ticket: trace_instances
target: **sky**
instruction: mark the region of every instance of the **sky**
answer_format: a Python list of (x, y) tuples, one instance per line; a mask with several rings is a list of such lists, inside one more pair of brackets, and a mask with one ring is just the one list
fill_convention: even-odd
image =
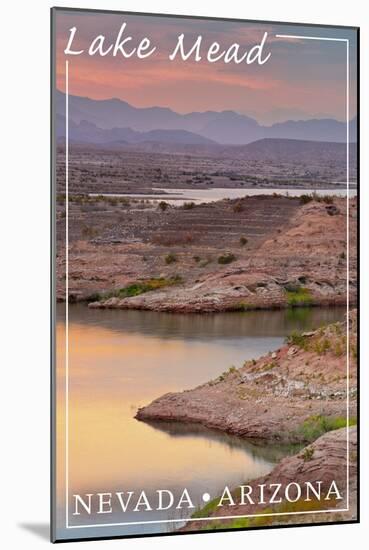
[[(56, 87), (65, 92), (65, 60), (69, 60), (69, 90), (71, 94), (98, 99), (118, 98), (138, 107), (162, 106), (183, 113), (212, 110), (232, 110), (255, 118), (263, 125), (290, 119), (331, 118), (346, 121), (346, 41), (310, 40), (299, 38), (278, 38), (277, 34), (349, 39), (350, 90), (349, 119), (356, 115), (356, 33), (353, 29), (258, 23), (240, 21), (181, 18), (157, 16), (65, 11), (57, 11), (55, 21)], [(105, 35), (105, 46), (115, 42), (119, 29), (126, 22), (125, 36), (132, 36), (132, 45), (137, 46), (142, 38), (148, 37), (157, 48), (153, 55), (145, 59), (139, 59), (135, 56), (127, 59), (120, 55), (89, 56), (86, 50), (97, 35)], [(262, 39), (264, 32), (268, 33), (264, 54), (271, 53), (271, 57), (264, 65), (240, 63), (207, 62), (206, 51), (215, 40), (224, 50), (234, 43), (240, 44), (240, 53), (248, 50)], [(170, 62), (169, 57), (181, 33), (185, 34), (185, 45), (191, 46), (198, 36), (202, 36), (202, 61), (176, 59)], [(64, 52), (73, 26), (77, 28), (72, 48), (86, 51), (77, 56), (66, 56)]]

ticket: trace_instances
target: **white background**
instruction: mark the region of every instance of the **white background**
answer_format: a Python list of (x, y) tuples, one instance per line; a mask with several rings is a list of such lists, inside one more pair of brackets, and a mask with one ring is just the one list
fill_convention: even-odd
[[(1, 430), (0, 543), (3, 548), (33, 549), (48, 545), (49, 491), (49, 174), (49, 7), (56, 4), (47, 0), (5, 2), (1, 9), (1, 149), (2, 153), (0, 209), (1, 261), (0, 278), (1, 344)], [(55, 5), (213, 16), (361, 26), (362, 79), (361, 132), (362, 160), (361, 164), (362, 258), (362, 398), (361, 402), (362, 436), (362, 521), (360, 525), (331, 526), (203, 535), (79, 543), (86, 549), (125, 547), (131, 549), (185, 549), (190, 544), (194, 550), (207, 546), (214, 548), (242, 545), (260, 549), (298, 546), (302, 550), (316, 548), (347, 549), (351, 546), (362, 548), (369, 531), (368, 496), (368, 411), (366, 395), (369, 384), (367, 369), (368, 341), (366, 334), (368, 325), (367, 256), (365, 249), (369, 215), (368, 148), (368, 42), (369, 18), (364, 7), (367, 2), (352, 0), (343, 2), (315, 0), (268, 0), (253, 2), (190, 0), (175, 3), (168, 1), (69, 0)]]

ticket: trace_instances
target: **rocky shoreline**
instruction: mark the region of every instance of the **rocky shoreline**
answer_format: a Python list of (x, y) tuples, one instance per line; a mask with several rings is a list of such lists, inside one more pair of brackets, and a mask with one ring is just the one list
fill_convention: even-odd
[[(268, 475), (250, 482), (254, 488), (261, 484), (276, 483), (286, 484), (320, 481), (327, 486), (333, 480), (342, 487), (343, 502), (347, 497), (351, 500), (349, 510), (323, 514), (317, 511), (342, 508), (340, 499), (335, 503), (314, 499), (273, 505), (239, 504), (229, 507), (217, 507), (214, 500), (196, 513), (182, 530), (193, 531), (208, 529), (240, 528), (292, 522), (302, 523), (326, 521), (352, 521), (356, 514), (356, 473), (357, 463), (356, 430), (357, 401), (356, 388), (356, 310), (352, 310), (345, 322), (338, 322), (311, 332), (291, 335), (287, 344), (276, 351), (253, 361), (248, 361), (239, 369), (232, 367), (217, 378), (190, 390), (164, 395), (137, 411), (136, 418), (142, 421), (156, 421), (194, 423), (252, 440), (291, 443), (302, 443), (308, 445), (295, 455), (284, 458)], [(346, 322), (349, 323), (349, 377), (346, 360)], [(225, 515), (252, 515), (261, 513), (266, 516), (224, 520)], [(346, 495), (347, 456), (349, 456), (350, 494)], [(347, 389), (349, 401), (349, 420), (347, 424)], [(349, 433), (349, 449), (347, 453), (347, 433)], [(280, 517), (268, 514), (284, 513)], [(205, 517), (215, 518), (204, 522)], [(232, 492), (237, 496), (237, 488)]]
[(347, 383), (349, 383), (350, 417), (356, 419), (356, 311), (350, 312), (350, 374), (347, 382), (346, 347), (346, 323), (336, 323), (309, 333), (293, 334), (287, 344), (276, 351), (253, 361), (248, 361), (239, 369), (232, 367), (217, 378), (190, 390), (167, 394), (138, 410), (136, 416), (137, 420), (159, 420), (198, 423), (241, 437), (294, 442), (307, 442), (327, 424), (341, 421), (345, 423)]
[[(251, 481), (246, 480), (248, 493), (252, 495), (250, 503), (247, 498), (242, 501), (239, 489), (230, 488), (231, 500), (226, 500), (227, 503), (234, 502), (231, 506), (218, 506), (221, 497), (219, 495), (201, 509), (194, 513), (192, 517), (180, 531), (193, 531), (246, 528), (292, 523), (294, 525), (313, 523), (345, 521), (350, 522), (357, 518), (357, 504), (355, 496), (357, 489), (357, 438), (356, 427), (338, 429), (325, 434), (295, 455), (284, 458), (269, 474)], [(311, 491), (306, 495), (306, 486), (309, 483), (320, 490), (319, 499)], [(327, 498), (327, 493), (331, 487), (338, 487), (339, 498)], [(298, 490), (301, 490), (301, 498), (292, 503), (285, 499), (286, 488), (289, 488), (290, 499), (294, 500)], [(256, 500), (260, 486), (264, 486), (263, 491), (263, 503)], [(276, 497), (276, 483), (281, 484)], [(349, 499), (347, 492), (347, 480), (349, 485)], [(347, 479), (347, 456), (349, 463)], [(229, 520), (226, 516), (233, 516)]]

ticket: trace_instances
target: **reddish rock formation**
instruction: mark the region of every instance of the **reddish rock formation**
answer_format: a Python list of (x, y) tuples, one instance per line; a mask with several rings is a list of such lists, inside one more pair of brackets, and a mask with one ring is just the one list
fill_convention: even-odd
[[(284, 458), (269, 474), (251, 481), (244, 480), (251, 488), (251, 495), (255, 495), (253, 505), (245, 499), (245, 504), (241, 504), (240, 490), (233, 489), (232, 493), (235, 506), (217, 506), (219, 498), (215, 499), (214, 506), (196, 513), (204, 519), (193, 518), (180, 531), (195, 531), (211, 529), (240, 528), (291, 523), (295, 525), (306, 523), (348, 521), (355, 520), (357, 512), (356, 494), (357, 490), (357, 442), (356, 427), (350, 427), (333, 431), (325, 434), (294, 456)], [(301, 498), (296, 502), (289, 502), (283, 499), (285, 488), (292, 483), (301, 486)], [(321, 481), (321, 501), (309, 493), (310, 500), (306, 501), (305, 485), (308, 481), (313, 485)], [(327, 492), (333, 481), (339, 491), (340, 499), (336, 499), (332, 493), (329, 500), (325, 500)], [(276, 488), (275, 483), (282, 484), (279, 493), (282, 503), (269, 503)], [(264, 485), (264, 504), (256, 503), (259, 485)], [(349, 506), (347, 506), (347, 483), (349, 487)], [(227, 516), (241, 516), (237, 519), (226, 519)], [(296, 489), (290, 493), (296, 495)]]
[[(236, 259), (231, 265), (209, 264), (204, 272), (192, 261), (192, 254), (199, 251), (192, 245), (184, 246), (174, 265), (166, 268), (160, 267), (160, 276), (181, 274), (182, 284), (128, 298), (111, 297), (91, 303), (90, 307), (103, 308), (141, 309), (180, 312), (210, 312), (264, 308), (285, 307), (289, 305), (345, 305), (347, 298), (346, 200), (336, 198), (334, 206), (314, 201), (291, 211), (280, 227), (264, 218), (263, 234), (248, 248), (230, 248)], [(137, 253), (143, 245), (132, 245), (129, 250), (122, 251), (116, 257), (101, 257), (99, 261), (104, 261), (106, 266), (100, 269), (109, 279), (111, 271), (119, 272), (118, 262), (124, 262), (131, 270), (131, 278), (125, 277), (125, 283), (144, 278), (148, 265), (139, 267)], [(354, 305), (356, 298), (356, 199), (352, 199), (349, 208), (350, 234), (350, 279), (348, 288), (350, 303)], [(281, 198), (265, 198), (269, 205), (274, 199), (278, 216)], [(84, 269), (91, 270), (97, 258), (96, 254), (94, 262), (89, 261)], [(152, 266), (151, 276), (159, 273), (158, 267)], [(208, 254), (216, 252), (215, 247), (208, 249)], [(245, 204), (251, 199), (242, 199)], [(263, 199), (259, 197), (259, 208)], [(269, 215), (273, 221), (272, 210)]]
[(350, 317), (350, 340), (349, 369), (346, 360), (346, 332), (345, 323), (337, 323), (311, 333), (294, 336), (293, 341), (274, 352), (255, 361), (249, 361), (240, 369), (231, 368), (221, 376), (194, 389), (176, 393), (170, 393), (160, 397), (147, 406), (138, 410), (136, 417), (140, 420), (155, 420), (195, 422), (243, 437), (295, 441), (307, 441), (324, 426), (326, 419), (341, 419), (345, 422), (348, 389), (350, 417), (356, 419), (356, 312), (352, 311)]

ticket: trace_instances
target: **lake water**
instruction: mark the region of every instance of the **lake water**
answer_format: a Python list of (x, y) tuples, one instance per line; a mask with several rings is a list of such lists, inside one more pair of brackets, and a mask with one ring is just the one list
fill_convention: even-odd
[[(166, 392), (187, 389), (216, 377), (232, 365), (240, 367), (244, 361), (278, 348), (292, 330), (307, 330), (329, 322), (344, 319), (345, 308), (321, 308), (200, 315), (184, 315), (150, 312), (88, 309), (86, 305), (69, 305), (69, 476), (69, 494), (145, 490), (150, 497), (159, 489), (169, 489), (178, 496), (185, 486), (190, 492), (196, 506), (203, 506), (202, 495), (206, 492), (214, 499), (227, 485), (233, 486), (267, 473), (292, 448), (252, 443), (193, 425), (159, 422), (147, 424), (134, 419), (137, 409)], [(166, 512), (131, 512), (100, 515), (69, 516), (70, 524), (77, 527), (65, 530), (65, 373), (65, 305), (59, 305), (57, 313), (57, 422), (58, 500), (57, 505), (58, 537), (81, 537), (169, 531), (182, 523), (140, 523), (167, 519), (181, 519), (183, 515)], [(100, 525), (127, 522), (132, 525), (104, 527)], [(80, 527), (99, 523), (94, 527)]]
[[(345, 187), (339, 188), (315, 189), (257, 188), (222, 188), (200, 189), (181, 189), (159, 188), (153, 188), (159, 194), (102, 194), (102, 196), (109, 197), (121, 197), (159, 201), (164, 200), (169, 204), (180, 206), (185, 202), (193, 202), (196, 204), (212, 202), (228, 198), (231, 199), (241, 198), (246, 196), (267, 195), (273, 195), (274, 193), (296, 197), (307, 194), (315, 193), (320, 196), (329, 195), (343, 197), (347, 197), (347, 191)], [(357, 195), (357, 190), (353, 188), (349, 190), (349, 198), (353, 197)], [(90, 196), (98, 196), (98, 194), (90, 194)]]

